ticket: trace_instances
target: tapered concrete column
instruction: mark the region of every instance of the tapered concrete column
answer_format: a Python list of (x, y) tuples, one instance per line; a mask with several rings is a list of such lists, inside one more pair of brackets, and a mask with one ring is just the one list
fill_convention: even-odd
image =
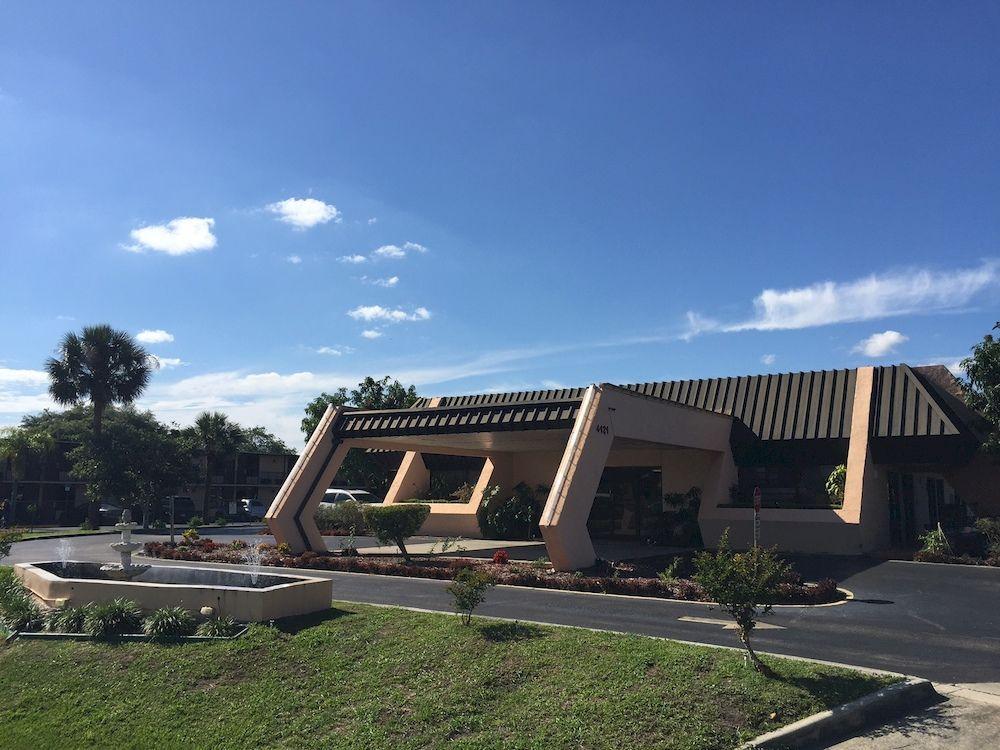
[(398, 503), (408, 499), (422, 497), (429, 491), (430, 473), (423, 462), (422, 455), (418, 452), (409, 451), (405, 453), (384, 500), (386, 504)]
[(851, 426), (843, 507), (840, 513), (847, 523), (860, 523), (860, 538), (862, 550), (869, 551), (889, 546), (889, 513), (884, 474), (873, 461), (870, 448), (871, 416), (874, 400), (874, 367), (858, 367), (857, 372)]
[(340, 441), (333, 429), (343, 411), (343, 407), (328, 407), (295, 465), (276, 496), (265, 517), (266, 522), (278, 543), (287, 543), (296, 554), (309, 550), (326, 551), (325, 543), (316, 525), (314, 515), (350, 448), (350, 441)]
[(601, 391), (592, 384), (585, 393), (578, 417), (570, 436), (539, 524), (550, 559), (556, 569), (565, 571), (588, 567), (594, 564), (596, 557), (586, 524), (614, 437), (609, 413), (601, 408)]

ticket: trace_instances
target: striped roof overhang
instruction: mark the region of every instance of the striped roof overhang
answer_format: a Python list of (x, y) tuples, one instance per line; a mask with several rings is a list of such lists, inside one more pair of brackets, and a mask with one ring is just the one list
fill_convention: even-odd
[(501, 404), (423, 407), (405, 409), (372, 411), (354, 410), (345, 411), (335, 428), (342, 438), (355, 438), (493, 432), (509, 430), (538, 430), (571, 429), (579, 411), (581, 399), (565, 399), (556, 401), (536, 401)]

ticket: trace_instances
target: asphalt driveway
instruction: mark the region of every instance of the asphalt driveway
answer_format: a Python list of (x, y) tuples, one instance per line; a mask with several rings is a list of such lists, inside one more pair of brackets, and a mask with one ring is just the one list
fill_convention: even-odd
[[(1000, 683), (1000, 569), (847, 558), (796, 557), (796, 566), (808, 578), (832, 576), (854, 594), (854, 600), (837, 606), (776, 608), (754, 638), (760, 650), (904, 672), (941, 682)], [(726, 615), (706, 605), (650, 599), (500, 586), (491, 591), (480, 611), (484, 614), (514, 619), (622, 631), (725, 645), (737, 645), (733, 630), (724, 629)], [(442, 581), (309, 571), (333, 579), (335, 599), (451, 612), (451, 600)], [(71, 538), (72, 559), (99, 561), (111, 560), (108, 535)], [(6, 563), (54, 559), (59, 539), (18, 542)], [(213, 538), (261, 540), (252, 530), (227, 527), (211, 531)], [(359, 548), (378, 546), (374, 538), (362, 537), (357, 540)], [(165, 539), (161, 536), (141, 536), (145, 539)]]

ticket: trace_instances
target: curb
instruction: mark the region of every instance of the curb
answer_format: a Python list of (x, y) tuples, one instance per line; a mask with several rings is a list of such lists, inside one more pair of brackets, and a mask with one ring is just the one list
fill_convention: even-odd
[(891, 685), (856, 700), (813, 715), (774, 731), (760, 736), (741, 746), (738, 750), (771, 750), (801, 748), (848, 736), (851, 732), (870, 724), (879, 724), (942, 699), (930, 681), (911, 677), (902, 682)]

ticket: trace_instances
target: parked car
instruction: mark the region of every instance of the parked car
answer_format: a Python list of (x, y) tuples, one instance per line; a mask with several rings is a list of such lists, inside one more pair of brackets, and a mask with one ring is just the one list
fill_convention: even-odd
[(321, 502), (321, 505), (333, 505), (351, 500), (364, 504), (378, 504), (384, 501), (380, 498), (364, 489), (327, 489), (324, 498)]
[(257, 499), (253, 498), (244, 498), (240, 500), (241, 506), (241, 512), (250, 520), (262, 520), (267, 512), (269, 505), (264, 503)]
[(121, 520), (121, 516), (123, 511), (123, 507), (117, 504), (105, 501), (100, 504), (99, 511), (100, 523), (103, 525), (112, 525), (116, 524)]

